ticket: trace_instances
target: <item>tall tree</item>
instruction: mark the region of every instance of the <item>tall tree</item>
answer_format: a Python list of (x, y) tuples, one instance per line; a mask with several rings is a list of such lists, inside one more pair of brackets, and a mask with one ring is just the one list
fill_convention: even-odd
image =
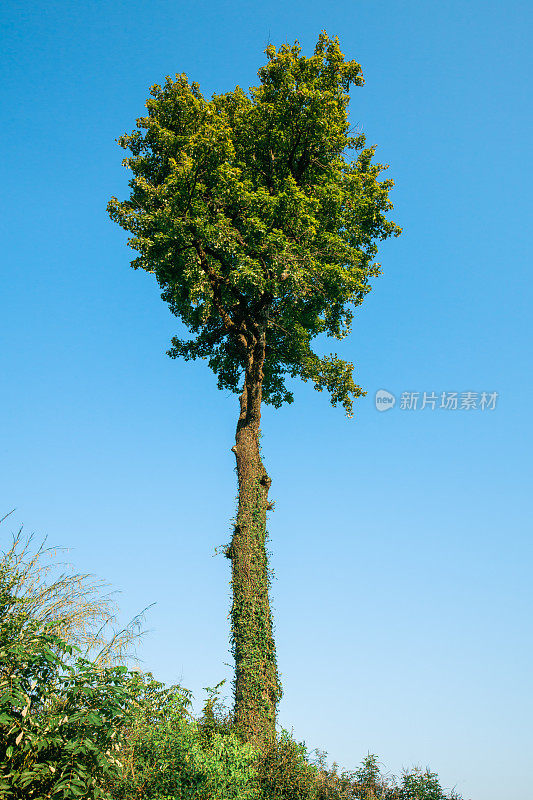
[(241, 396), (234, 451), (237, 464), (239, 499), (233, 535), (226, 552), (232, 566), (232, 648), (236, 665), (234, 691), (236, 724), (250, 741), (272, 736), (281, 689), (277, 670), (269, 596), (266, 518), (271, 480), (262, 461), (259, 444), (262, 401), (278, 407), (294, 398), (285, 381), (287, 376), (311, 380), (317, 390), (329, 389), (332, 404), (340, 403), (351, 416), (353, 398), (365, 394), (352, 378), (353, 365), (334, 355), (322, 357), (311, 350), (311, 341), (321, 333), (341, 340), (349, 331), (354, 309), (370, 290), (369, 278), (379, 274), (376, 241), (401, 232), (385, 215), (392, 206), (389, 197), (392, 180), (377, 180), (383, 165), (373, 163), (374, 147), (366, 147), (364, 135), (350, 136), (347, 113), (350, 85), (363, 85), (361, 66), (354, 61), (346, 61), (337, 41), (321, 32), (313, 56), (304, 57), (298, 44), (266, 47), (267, 64), (258, 71), (259, 86), (203, 98), (198, 84), (181, 74), (151, 88), (147, 116), (137, 119), (137, 130), (117, 140), (131, 155), (122, 162), (133, 171), (130, 198), (121, 202), (113, 197), (107, 206), (111, 217), (133, 235), (128, 242), (139, 254), (131, 264), (155, 275), (170, 310), (183, 321), (192, 335), (186, 340), (173, 337), (170, 357), (205, 358), (218, 378), (218, 386)]

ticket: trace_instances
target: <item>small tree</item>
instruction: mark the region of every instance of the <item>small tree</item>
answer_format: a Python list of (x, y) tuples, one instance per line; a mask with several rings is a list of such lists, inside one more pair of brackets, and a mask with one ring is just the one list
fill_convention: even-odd
[(266, 540), (266, 512), (273, 507), (267, 498), (271, 482), (262, 461), (259, 444), (262, 401), (277, 406), (294, 399), (286, 377), (312, 380), (317, 390), (329, 389), (333, 405), (339, 403), (351, 414), (353, 398), (365, 394), (352, 378), (353, 365), (334, 355), (321, 357), (312, 350), (311, 341), (321, 333), (341, 339), (349, 332), (354, 307), (360, 304), (370, 289), (369, 279), (379, 274), (376, 241), (399, 233), (399, 228), (386, 217), (392, 180), (378, 181), (382, 165), (373, 163), (374, 147), (366, 148), (364, 135), (350, 136), (347, 114), (350, 86), (364, 84), (359, 63), (345, 60), (337, 41), (322, 32), (312, 57), (302, 57), (299, 45), (266, 48), (268, 63), (259, 70), (260, 86), (204, 98), (197, 83), (180, 74), (152, 87), (147, 103), (148, 115), (137, 120), (137, 130), (117, 141), (132, 154), (122, 162), (133, 171), (130, 199), (121, 202), (113, 197), (108, 206), (110, 217), (133, 235), (128, 244), (140, 253), (131, 265), (154, 274), (162, 290), (162, 297), (193, 335), (187, 340), (173, 338), (170, 357), (205, 358), (218, 378), (218, 386), (240, 394), (240, 408), (234, 448), (239, 484), (238, 509), (232, 539), (226, 553), (232, 564), (232, 644), (236, 665), (234, 686), (236, 723), (250, 740), (273, 734), (276, 706), (281, 696), (272, 631)]

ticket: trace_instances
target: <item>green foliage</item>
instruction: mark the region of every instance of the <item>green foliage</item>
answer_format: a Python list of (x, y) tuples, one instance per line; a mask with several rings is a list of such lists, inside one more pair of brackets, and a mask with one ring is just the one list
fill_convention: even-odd
[(0, 564), (0, 795), (7, 800), (29, 800), (90, 798), (95, 800), (107, 797), (102, 784), (121, 769), (116, 754), (125, 722), (128, 699), (126, 667), (103, 667), (80, 657), (76, 648), (52, 632), (55, 623), (35, 619), (31, 612), (31, 597), (19, 597), (12, 592), (19, 582), (21, 565), (5, 558)]
[(200, 718), (196, 721), (189, 712), (190, 694), (180, 687), (165, 688), (146, 674), (136, 676), (134, 723), (120, 757), (124, 766), (122, 774), (110, 788), (114, 800), (182, 800), (196, 798), (203, 800), (328, 800), (461, 800), (460, 794), (442, 789), (437, 774), (415, 768), (405, 772), (400, 779), (382, 774), (377, 757), (370, 753), (355, 772), (339, 772), (337, 765), (328, 768), (325, 763), (326, 753), (320, 753), (314, 760), (303, 742), (299, 743), (285, 730), (258, 746), (243, 742), (233, 728), (231, 716), (218, 700), (220, 683), (213, 689), (207, 689), (209, 696)]
[(407, 771), (403, 774), (398, 796), (400, 800), (462, 800), (455, 791), (447, 792), (442, 788), (437, 774), (432, 772), (428, 768), (424, 771), (419, 768), (416, 768), (411, 771)]
[(286, 730), (282, 730), (280, 735), (272, 742), (264, 748), (259, 760), (258, 781), (261, 792), (261, 797), (267, 800), (313, 800), (318, 797), (317, 792), (317, 768), (308, 761), (305, 743), (296, 743)]
[(194, 720), (188, 710), (190, 694), (177, 685), (167, 690), (149, 674), (136, 674), (132, 683), (135, 713), (121, 757), (124, 767), (120, 778), (111, 783), (110, 787), (114, 800), (132, 800), (140, 797), (144, 800), (216, 800), (259, 800), (256, 778), (256, 752), (252, 745), (244, 743), (232, 732), (216, 719), (215, 706), (208, 701), (202, 722)]
[(319, 782), (320, 786), (316, 800), (463, 800), (454, 790), (449, 791), (442, 789), (437, 775), (428, 770), (423, 771), (418, 768), (404, 771), (400, 783), (394, 776), (384, 775), (381, 771), (376, 754), (368, 754), (355, 772), (344, 771), (339, 775), (336, 763), (328, 770), (323, 767), (323, 758)]
[[(240, 725), (239, 710), (244, 705), (248, 712), (246, 722), (251, 719), (254, 727), (253, 738), (271, 736), (275, 728), (276, 707), (282, 695), (282, 688), (278, 673), (271, 612), (269, 599), (270, 583), (266, 545), (268, 539), (263, 488), (258, 478), (248, 489), (241, 492), (240, 501), (231, 548), (233, 552), (232, 565), (231, 648), (236, 662), (236, 675), (233, 683), (237, 715), (236, 726)], [(247, 726), (241, 725), (244, 734)]]
[(370, 279), (380, 273), (376, 242), (401, 232), (385, 215), (393, 207), (388, 197), (393, 181), (377, 179), (384, 166), (373, 162), (375, 147), (367, 147), (363, 135), (350, 136), (347, 112), (350, 87), (364, 84), (360, 64), (346, 60), (337, 41), (322, 32), (311, 58), (302, 57), (298, 43), (265, 49), (268, 61), (259, 71), (260, 84), (246, 93), (240, 88), (205, 100), (198, 85), (181, 73), (152, 88), (147, 104), (148, 115), (137, 120), (137, 130), (117, 140), (131, 155), (122, 162), (133, 171), (130, 199), (122, 202), (113, 197), (107, 206), (111, 218), (132, 234), (129, 243), (139, 254), (131, 265), (154, 274), (173, 313), (180, 317), (194, 337), (185, 341), (174, 337), (170, 355), (187, 359), (206, 358), (221, 387), (239, 393), (247, 356), (260, 335), (267, 331), (262, 393), (265, 402), (278, 406), (294, 398), (284, 381), (287, 375), (313, 381), (317, 390), (328, 389), (333, 404), (340, 403), (351, 413), (352, 399), (363, 393), (352, 378), (353, 366), (334, 355), (319, 357), (311, 348), (312, 339), (321, 333), (341, 340), (349, 331), (354, 309), (370, 290)]
[(209, 696), (204, 705), (202, 713), (198, 720), (198, 728), (205, 741), (210, 741), (213, 733), (228, 734), (235, 728), (234, 723), (233, 714), (227, 710), (224, 704), (220, 699), (221, 688), (226, 682), (225, 678), (214, 687), (203, 687)]

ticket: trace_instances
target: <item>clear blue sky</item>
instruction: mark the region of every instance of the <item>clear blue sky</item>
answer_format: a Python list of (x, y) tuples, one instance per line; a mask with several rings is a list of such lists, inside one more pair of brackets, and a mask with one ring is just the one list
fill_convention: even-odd
[[(134, 127), (151, 85), (184, 70), (207, 94), (253, 85), (267, 44), (298, 40), (309, 55), (321, 29), (340, 37), (343, 52), (362, 63), (367, 86), (353, 91), (351, 122), (364, 130), (396, 182), (393, 217), (405, 232), (380, 250), (384, 271), (357, 314), (351, 338), (331, 347), (357, 363), (357, 379), (368, 391), (351, 421), (308, 385), (297, 385), (294, 405), (264, 412), (264, 450), (277, 506), (270, 523), (278, 659), (285, 691), (279, 722), (349, 769), (371, 750), (395, 773), (414, 763), (428, 765), (473, 800), (523, 800), (531, 795), (531, 405), (531, 169), (531, 6), (525, 2), (340, 1), (328, 7), (322, 2), (146, 2), (5, 2), (1, 10), (2, 180), (1, 510), (17, 509), (2, 537), (19, 524), (70, 548), (75, 567), (98, 574), (120, 589), (124, 619), (155, 600), (147, 625), (152, 629), (143, 648), (144, 667), (166, 682), (180, 681), (202, 699), (202, 689), (232, 675), (228, 649), (229, 563), (213, 549), (228, 540), (236, 490), (232, 447), (238, 400), (218, 390), (205, 363), (177, 363), (164, 355), (177, 326), (148, 274), (132, 271), (124, 234), (105, 214), (109, 196), (126, 197), (128, 176), (114, 138)], [(399, 399), (403, 392), (498, 391), (495, 410), (402, 410)], [(378, 388), (398, 396), (395, 408), (379, 414), (373, 400)]]

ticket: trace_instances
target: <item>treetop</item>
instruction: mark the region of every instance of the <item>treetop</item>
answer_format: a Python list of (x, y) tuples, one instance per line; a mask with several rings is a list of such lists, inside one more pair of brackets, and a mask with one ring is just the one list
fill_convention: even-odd
[(267, 63), (258, 71), (259, 83), (247, 93), (240, 88), (205, 99), (198, 85), (181, 73), (150, 89), (146, 116), (137, 119), (137, 130), (118, 139), (119, 144), (131, 153), (122, 163), (133, 171), (130, 198), (122, 202), (113, 197), (107, 206), (111, 217), (133, 235), (128, 242), (138, 253), (131, 266), (153, 273), (172, 312), (182, 320), (192, 336), (187, 341), (174, 337), (169, 355), (188, 359), (205, 358), (218, 378), (218, 386), (239, 393), (251, 351), (262, 336), (264, 341), (263, 400), (276, 406), (294, 399), (285, 382), (287, 375), (313, 381), (317, 390), (328, 389), (333, 403), (341, 403), (350, 414), (353, 398), (365, 393), (353, 382), (353, 365), (333, 355), (319, 357), (311, 348), (312, 340), (321, 333), (341, 340), (349, 332), (354, 309), (370, 290), (370, 279), (381, 272), (375, 260), (378, 241), (400, 233), (400, 228), (384, 216), (392, 207), (389, 195), (393, 180), (378, 180), (384, 165), (373, 163), (375, 147), (367, 147), (364, 134), (350, 135), (348, 117), (349, 89), (364, 84), (360, 64), (345, 59), (337, 40), (321, 32), (312, 57), (302, 57), (299, 44), (266, 47)]

